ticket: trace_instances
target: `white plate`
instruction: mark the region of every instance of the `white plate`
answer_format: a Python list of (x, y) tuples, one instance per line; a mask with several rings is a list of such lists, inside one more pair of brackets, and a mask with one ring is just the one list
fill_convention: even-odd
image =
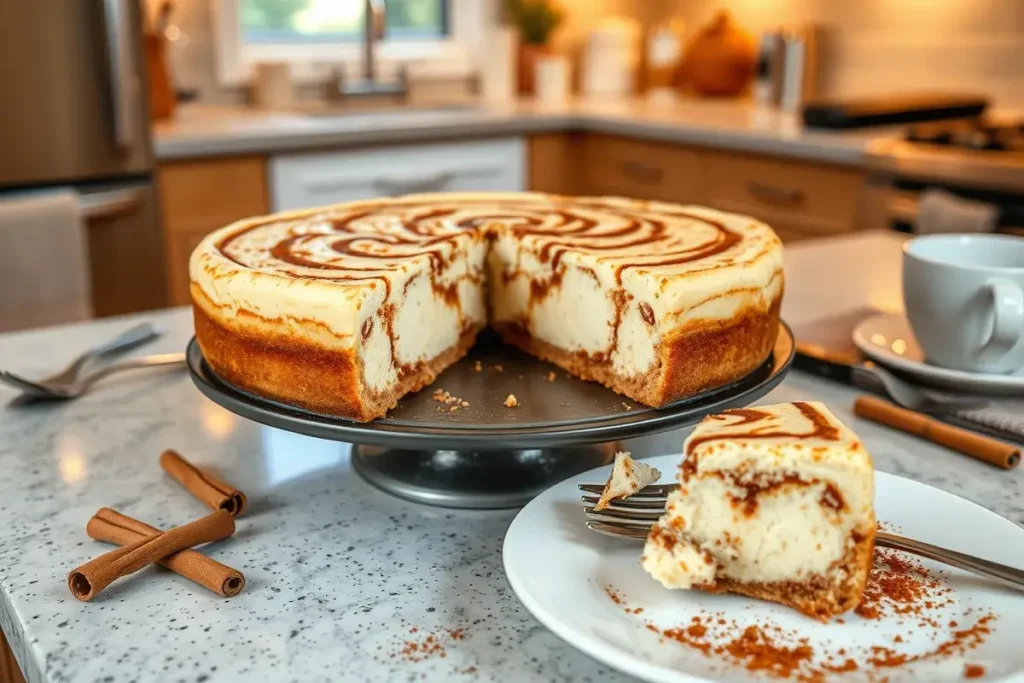
[[(815, 651), (885, 645), (903, 652), (924, 652), (936, 646), (911, 619), (891, 617), (868, 621), (849, 613), (841, 623), (822, 624), (785, 607), (738, 596), (667, 590), (644, 572), (640, 565), (640, 544), (606, 537), (585, 529), (578, 483), (603, 483), (610, 472), (607, 466), (575, 477), (546, 490), (519, 513), (507, 532), (503, 549), (504, 566), (511, 586), (521, 601), (542, 624), (573, 646), (612, 667), (648, 681), (681, 683), (703, 681), (749, 682), (766, 680), (737, 666), (731, 665), (648, 631), (648, 621), (661, 630), (686, 625), (694, 615), (718, 611), (738, 624), (737, 632), (747, 625), (774, 623), (807, 637)], [(996, 613), (993, 631), (982, 645), (964, 657), (951, 656), (888, 669), (866, 668), (827, 679), (845, 682), (887, 676), (890, 682), (938, 683), (961, 680), (965, 663), (980, 664), (987, 670), (983, 681), (1024, 681), (1024, 593), (1004, 589), (967, 574), (924, 561), (930, 572), (945, 571), (955, 603), (928, 614), (970, 626), (984, 610)], [(1024, 567), (1024, 529), (969, 501), (916, 482), (883, 473), (876, 473), (876, 511), (878, 519), (915, 538), (1014, 566)], [(681, 455), (670, 455), (644, 460), (664, 472), (663, 481), (674, 475)], [(642, 615), (628, 613), (606, 594), (609, 586), (632, 608), (643, 608)], [(908, 638), (902, 645), (891, 644), (896, 633)]]
[(923, 383), (967, 393), (1020, 396), (1024, 389), (1024, 367), (1014, 375), (978, 373), (949, 369), (928, 363), (911, 330), (909, 323), (903, 313), (874, 315), (858, 324), (853, 333), (853, 341), (866, 356), (883, 365), (906, 373)]

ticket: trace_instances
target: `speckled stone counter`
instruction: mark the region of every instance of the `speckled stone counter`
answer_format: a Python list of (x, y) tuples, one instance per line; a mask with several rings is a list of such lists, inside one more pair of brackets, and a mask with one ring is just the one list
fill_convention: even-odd
[[(514, 512), (453, 511), (402, 502), (371, 487), (350, 469), (347, 445), (292, 435), (237, 418), (204, 399), (182, 371), (156, 370), (114, 380), (77, 402), (19, 408), (5, 404), (13, 394), (0, 388), (0, 624), (30, 683), (68, 681), (407, 681), (615, 681), (628, 680), (576, 651), (545, 630), (521, 607), (503, 575), (500, 544)], [(110, 547), (88, 539), (83, 526), (98, 507), (109, 506), (161, 527), (185, 523), (205, 510), (159, 470), (157, 455), (169, 446), (218, 471), (249, 494), (251, 507), (232, 538), (208, 548), (209, 555), (246, 573), (248, 587), (236, 599), (222, 599), (169, 572), (153, 567), (118, 582), (92, 603), (74, 601), (64, 584), (67, 571)], [(863, 436), (879, 469), (923, 481), (978, 502), (1019, 524), (1024, 522), (1024, 479), (1020, 472), (1004, 472), (851, 417), (852, 391), (795, 373), (763, 402), (816, 398), (824, 400)], [(61, 365), (81, 347), (107, 339), (134, 321), (122, 319), (0, 337), (2, 366), (32, 374)], [(146, 315), (166, 325), (167, 334), (145, 352), (180, 350), (192, 332), (187, 310)], [(676, 451), (684, 435), (671, 432), (626, 443), (635, 453), (648, 455)]]

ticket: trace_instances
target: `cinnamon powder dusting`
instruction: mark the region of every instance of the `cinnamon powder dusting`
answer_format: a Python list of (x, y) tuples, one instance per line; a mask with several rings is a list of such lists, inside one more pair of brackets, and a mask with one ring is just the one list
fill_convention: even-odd
[[(643, 621), (644, 627), (666, 641), (672, 641), (700, 653), (769, 678), (794, 680), (800, 683), (824, 683), (831, 675), (859, 671), (871, 683), (885, 683), (894, 669), (922, 661), (963, 656), (981, 645), (991, 633), (995, 616), (990, 613), (980, 614), (964, 625), (941, 614), (941, 610), (955, 603), (952, 590), (941, 576), (933, 575), (920, 563), (889, 549), (876, 548), (873, 565), (861, 604), (854, 612), (864, 620), (886, 619), (888, 624), (898, 626), (902, 632), (888, 635), (884, 642), (864, 647), (838, 648), (814, 645), (796, 630), (785, 629), (771, 622), (744, 624), (720, 614), (700, 613), (684, 625), (664, 629), (649, 621)], [(609, 597), (628, 614), (638, 614), (613, 587), (604, 588)], [(964, 669), (964, 679), (984, 677), (985, 667), (968, 663)], [(918, 645), (911, 653), (893, 647), (922, 640), (922, 634), (931, 641), (924, 650)], [(834, 620), (830, 628), (863, 628), (846, 623), (853, 620)]]
[(876, 548), (873, 566), (860, 603), (854, 612), (860, 617), (874, 620), (890, 614), (915, 616), (934, 628), (940, 627), (932, 612), (953, 602), (952, 591), (942, 580), (931, 575), (919, 562), (909, 559), (894, 550)]
[[(455, 642), (464, 640), (466, 636), (465, 630), (461, 628), (452, 628), (435, 631), (430, 631), (414, 625), (408, 628), (408, 637), (396, 644), (396, 649), (391, 652), (389, 656), (391, 660), (399, 659), (412, 663), (416, 663), (431, 659), (446, 659), (448, 655), (448, 650)], [(467, 670), (459, 673), (469, 673)]]

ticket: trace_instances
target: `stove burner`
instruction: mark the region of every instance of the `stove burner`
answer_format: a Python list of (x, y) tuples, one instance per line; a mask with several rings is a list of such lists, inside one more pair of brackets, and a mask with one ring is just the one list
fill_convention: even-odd
[(940, 147), (948, 147), (968, 150), (1002, 152), (1024, 152), (1024, 121), (1011, 124), (996, 125), (981, 119), (950, 121), (916, 125), (908, 129), (904, 137), (905, 141)]

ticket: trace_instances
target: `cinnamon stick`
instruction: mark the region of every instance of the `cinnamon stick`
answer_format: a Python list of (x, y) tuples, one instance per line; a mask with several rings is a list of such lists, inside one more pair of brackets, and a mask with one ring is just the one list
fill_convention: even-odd
[(1004, 469), (1012, 469), (1019, 464), (1021, 457), (1021, 449), (1008, 443), (947, 424), (926, 415), (905, 409), (878, 398), (867, 396), (860, 396), (855, 400), (854, 411), (856, 415), (917, 436)]
[[(159, 560), (158, 564), (202, 586), (225, 597), (232, 597), (241, 592), (245, 585), (245, 578), (239, 571), (218, 562), (197, 551), (190, 549), (184, 549)], [(90, 520), (87, 525), (87, 533), (93, 539), (125, 546), (146, 538), (161, 534), (160, 530), (109, 508), (101, 508)]]
[(116, 549), (90, 561), (69, 573), (68, 578), (69, 589), (78, 600), (90, 601), (116, 579), (134, 572), (175, 552), (201, 544), (229, 537), (234, 531), (234, 519), (227, 511), (219, 510), (212, 514), (190, 523), (152, 536), (144, 537), (121, 548)]
[(199, 500), (215, 510), (222, 509), (237, 517), (244, 511), (247, 502), (244, 493), (224, 482), (208, 471), (199, 468), (191, 463), (177, 452), (169, 449), (163, 452), (160, 457), (160, 464), (163, 469)]

